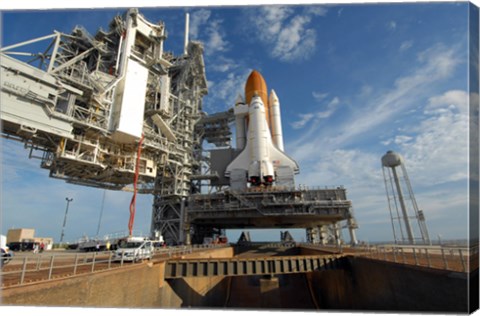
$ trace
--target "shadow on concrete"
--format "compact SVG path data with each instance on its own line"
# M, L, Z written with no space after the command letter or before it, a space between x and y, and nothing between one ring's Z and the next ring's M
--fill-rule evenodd
M167 281L171 288L180 299L182 303L181 303L180 307L196 307L213 308L217 307L220 308L224 306L227 296L227 290L229 285L228 278L223 278L220 282L210 289L206 290L209 286L208 278L205 278L206 281L204 286L200 286L200 290L196 290L190 286L188 282L184 279L173 279ZM199 292L204 292L204 294L200 294Z
M300 248L296 247L290 248L276 247L248 245L239 245L234 247L234 257L255 257L278 256L294 256L300 254Z
M470 274L411 266L362 258L346 257L335 268L304 274L289 274L270 276L243 276L227 277L211 282L206 278L198 282L192 278L188 282L181 279L168 281L182 307L227 308L253 310L313 310L362 311L445 312L466 313L476 304L469 301L469 295L479 293L472 285L471 289L473 293L469 293L469 283L478 282L478 269ZM256 249L261 253L270 249Z
M470 275L463 273L412 266L363 258L348 257L344 260L342 269L311 272L311 278L313 286L313 292L318 301L322 301L322 309L337 310L390 311L415 312L447 312L464 313L468 312L469 278L475 278L475 273L478 281L478 270Z
M251 276L226 277L205 293L201 294L196 290L185 279L176 279L167 281L171 288L175 293L181 303L180 307L227 308L238 309L299 310L316 310L316 305L312 300L312 296L310 290L305 274L290 274L273 277Z

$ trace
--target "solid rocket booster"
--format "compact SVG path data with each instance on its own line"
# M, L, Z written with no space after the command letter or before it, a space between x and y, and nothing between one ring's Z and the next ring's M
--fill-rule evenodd
M241 150L245 147L246 139L246 124L245 117L241 115L236 115L235 117L236 131L236 145L237 149ZM239 95L235 104L235 109L242 107L243 103L243 98Z
M238 169L246 171L248 181L252 185L256 186L261 185L272 185L276 178L276 172L278 168L291 168L292 174L299 171L297 163L283 152L283 141L281 121L280 104L276 94L273 89L268 99L267 87L264 79L260 73L254 70L248 78L245 87L245 103L243 103L241 97L238 98L234 109L236 125L236 133L237 149L243 151L226 167L226 176L228 177L233 169Z
M269 116L270 121L270 125L273 142L282 152L284 149L281 120L280 105L279 100L274 90L272 88L269 99L269 103L270 109L269 108L270 118Z

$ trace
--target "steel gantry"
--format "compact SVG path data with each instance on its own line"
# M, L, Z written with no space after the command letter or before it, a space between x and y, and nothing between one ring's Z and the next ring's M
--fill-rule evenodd
M202 116L202 98L207 92L202 43L192 41L186 43L184 55L177 56L165 51L163 46L167 36L164 23L149 23L136 9L130 9L122 16L117 16L110 22L108 31L100 30L92 36L83 27L76 27L69 35L60 32L1 48L1 106L2 136L24 142L30 150L30 156L41 159L41 167L50 170L50 176L72 183L102 188L132 191L139 141L143 138L141 156L139 160L138 193L155 194L152 218L152 232L160 230L167 241L179 242L181 236L182 200L190 194L190 177L199 170L199 163L194 156L201 146L202 139L197 137L195 126ZM31 44L46 46L42 53L28 53Z

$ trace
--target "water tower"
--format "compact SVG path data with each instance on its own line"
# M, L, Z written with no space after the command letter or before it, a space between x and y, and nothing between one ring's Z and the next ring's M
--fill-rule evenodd
M390 212L395 243L410 244L415 244L419 243L426 244L430 244L430 241L423 211L419 210L412 189L407 173L403 157L397 153L389 150L381 159L387 197Z

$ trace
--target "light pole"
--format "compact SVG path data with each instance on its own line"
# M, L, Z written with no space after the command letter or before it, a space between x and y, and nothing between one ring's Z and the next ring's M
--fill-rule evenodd
M65 215L63 225L60 239L60 243L62 243L64 235L64 231L66 223L68 211L69 205L69 203L73 201L73 198L70 198L66 197L67 204L66 207Z

